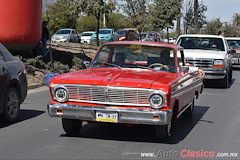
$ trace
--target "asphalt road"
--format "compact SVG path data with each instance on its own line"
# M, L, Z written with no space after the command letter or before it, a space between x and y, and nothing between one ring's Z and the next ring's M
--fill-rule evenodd
M26 99L21 106L21 116L19 122L12 124L6 124L0 123L0 159L94 159L179 159L183 158L188 159L192 156L210 156L214 155L215 158L206 158L209 159L240 159L240 74L240 70L233 71L233 81L230 88L226 89L218 88L205 88L202 95L196 101L193 118L187 118L181 117L173 124L173 134L170 140L164 141L157 141L154 137L154 132L153 127L141 125L133 127L127 127L116 124L97 123L93 124L84 124L79 136L71 137L65 135L61 125L61 119L49 117L46 108L47 104L50 100L49 90L45 87L38 89L30 90Z

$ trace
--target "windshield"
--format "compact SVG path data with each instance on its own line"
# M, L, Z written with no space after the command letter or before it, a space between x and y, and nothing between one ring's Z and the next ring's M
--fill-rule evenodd
M122 69L123 68L139 68L151 70L170 72L176 72L175 65L174 51L172 48L141 45L119 44L117 45L106 45L102 46L92 63L91 66L92 68L113 67Z
M230 49L240 49L240 40L227 40L227 43Z
M183 37L178 41L178 45L182 46L185 49L199 49L210 50L225 51L225 49L223 41L221 38L216 38L200 37Z
M71 30L60 30L55 34L70 34Z
M99 30L99 34L111 34L111 30Z
M93 33L82 33L81 36L92 36Z
M126 30L119 30L121 31L117 31L118 35L126 35L128 31Z

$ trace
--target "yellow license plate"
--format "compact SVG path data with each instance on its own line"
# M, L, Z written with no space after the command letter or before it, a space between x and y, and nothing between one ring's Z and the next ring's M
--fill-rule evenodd
M96 121L103 122L112 122L117 123L118 121L118 114L115 112L108 112L96 111Z

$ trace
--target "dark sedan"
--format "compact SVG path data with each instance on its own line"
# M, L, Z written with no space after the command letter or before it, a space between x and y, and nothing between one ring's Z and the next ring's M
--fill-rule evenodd
M25 100L27 93L27 85L26 72L25 67L22 61L15 57L0 43L0 120L2 121L11 122L15 122L18 118L20 111L20 104Z

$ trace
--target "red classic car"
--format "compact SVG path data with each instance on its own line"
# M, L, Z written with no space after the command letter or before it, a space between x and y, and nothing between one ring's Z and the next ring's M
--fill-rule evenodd
M87 69L77 71L64 74L54 77L49 84L52 100L48 105L48 112L51 117L58 117L62 118L62 123L64 131L69 135L76 134L80 131L82 125L82 121L95 122L105 122L127 124L143 124L156 126L156 136L160 138L169 138L171 131L171 127L172 121L178 117L183 113L188 116L192 115L195 100L203 90L203 77L196 72L188 73L189 66L185 66L185 62L183 48L179 46L171 44L156 42L122 41L104 43L98 50L96 55Z

